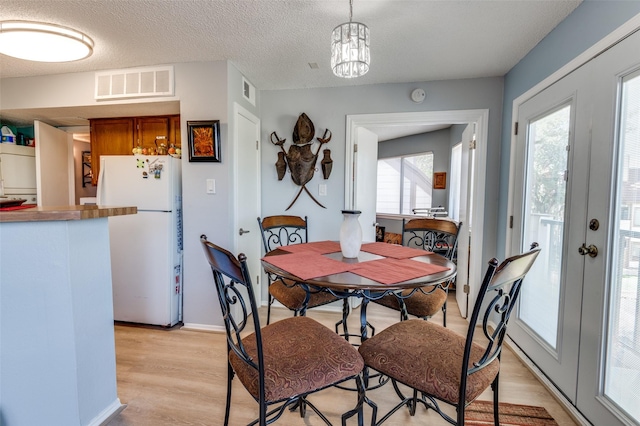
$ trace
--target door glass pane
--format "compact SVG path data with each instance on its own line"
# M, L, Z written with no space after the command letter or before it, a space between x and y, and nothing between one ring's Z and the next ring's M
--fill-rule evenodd
M615 226L612 250L612 275L609 304L607 347L605 370L605 395L625 411L638 422L640 418L640 342L640 308L638 294L640 287L639 272L640 254L640 77L637 73L623 80L619 126L619 138L618 173L615 210Z
M529 123L527 142L526 190L524 212L524 221L523 250L527 250L532 242L538 242L543 249L533 268L527 275L526 284L522 286L519 314L521 320L553 349L557 347L558 314L563 260L562 253L564 234L566 179L568 152L566 148L569 144L571 109L570 105L566 105Z

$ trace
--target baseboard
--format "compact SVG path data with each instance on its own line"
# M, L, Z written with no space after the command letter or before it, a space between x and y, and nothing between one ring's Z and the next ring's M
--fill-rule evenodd
M556 387L521 349L507 336L505 339L504 343L533 375L535 376L572 418L577 424L584 426L590 426L592 425L562 393Z
M226 333L224 326L210 325L206 324L190 323L184 323L180 330L182 330L208 332L222 333Z
M119 398L115 398L117 399L97 416L90 421L89 426L105 426L109 424L111 420L126 408L128 406L125 404L121 404Z

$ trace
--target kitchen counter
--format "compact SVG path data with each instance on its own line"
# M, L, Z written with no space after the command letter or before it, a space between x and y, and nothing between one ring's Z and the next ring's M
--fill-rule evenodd
M73 206L49 207L36 207L18 210L0 211L0 223L7 222L26 222L49 221L63 221L92 219L132 214L137 214L137 207L115 207L91 205L77 205Z
M117 396L111 261L108 217L137 213L136 207L69 206L54 208L34 208L0 212L0 373L0 424L15 425L42 425L95 426L105 424L125 407Z

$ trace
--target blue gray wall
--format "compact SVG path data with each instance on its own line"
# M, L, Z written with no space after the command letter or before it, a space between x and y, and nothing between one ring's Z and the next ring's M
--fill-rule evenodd
M317 173L307 185L310 191L317 196L319 183L327 183L327 196L316 197L327 209L320 208L304 192L287 214L309 217L309 240L337 240L342 219L341 211L344 207L346 115L355 114L373 114L407 112L489 109L487 182L484 197L487 210L484 223L485 237L482 258L495 257L497 214L500 138L503 78L499 77L489 78L373 85L330 88L261 91L262 129L262 216L283 214L299 189L287 174L282 181L278 181L274 165L276 161L278 149L269 142L269 135L275 131L282 138L287 138L286 147L290 144L294 125L299 115L304 111L314 123L317 137L329 128L334 136L325 147L331 149L333 161L333 171L329 180L323 181L321 173ZM410 92L417 87L424 89L427 95L422 105L411 101Z

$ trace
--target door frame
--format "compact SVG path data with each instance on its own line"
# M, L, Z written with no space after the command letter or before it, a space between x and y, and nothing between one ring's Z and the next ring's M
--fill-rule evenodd
M345 158L345 209L353 209L355 205L354 170L354 145L356 144L357 128L364 127L368 129L391 126L404 126L426 124L463 124L476 123L476 142L474 188L468 188L476 194L485 194L489 109L476 109L472 110L425 111L417 112L365 114L346 115ZM475 197L472 209L474 224L472 231L473 235L470 246L469 272L468 283L470 287L467 300L467 306L473 306L476 300L477 288L481 280L483 263L484 206L485 202L484 197ZM461 309L462 316L466 318L465 311Z

